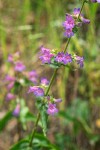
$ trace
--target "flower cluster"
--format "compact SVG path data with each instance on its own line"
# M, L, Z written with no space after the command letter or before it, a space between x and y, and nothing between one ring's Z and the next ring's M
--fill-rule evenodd
M75 25L75 21L73 17L71 15L67 14L66 17L66 21L63 22L63 26L65 30L64 36L68 37L69 38L74 35L73 29Z
M51 60L51 59L54 55L49 51L51 50L43 47L41 47L41 56L39 57L43 64L47 63L50 64Z
M26 68L26 67L23 63L23 62L18 60L20 56L20 54L21 53L17 52L13 54L9 54L8 57L8 62L12 63L14 66L15 71L21 72L25 70Z
M41 51L44 52L41 54L43 55L39 57L41 60L43 64L54 64L55 66L55 64L59 66L62 65L66 66L68 64L74 62L72 61L76 61L82 69L83 66L84 58L76 55L73 56L67 52L66 53L62 52L56 52L58 53L55 52L54 54L54 50L49 51L51 50L43 47L42 47ZM48 52L48 56L47 54Z
M6 100L9 101L13 99L15 99L16 96L15 95L11 93L11 91L14 86L16 79L15 77L8 75L6 75L5 80L4 80L7 85L8 95L7 93Z
M49 84L49 80L48 79L44 77L45 78L41 78L40 82L40 86L30 86L29 91L28 89L28 93L32 93L37 97L43 97L45 94L45 90L48 86Z
M62 99L56 99L50 96L45 96L46 88L48 87L49 83L49 82L46 78L42 78L40 82L40 86L30 86L28 92L28 93L32 93L38 98L36 99L41 98L41 103L45 103L45 104L47 107L47 114L52 115L56 115L54 114L58 113L58 110L56 106L56 103L58 103L62 102Z
M25 82L28 83L26 82L30 83L30 80L35 86L38 82L38 75L36 71L34 70L27 72L29 71L23 71L27 68L26 67L23 63L24 62L20 61L19 56L20 58L20 54L21 53L17 52L13 54L9 54L8 57L8 62L10 62L13 67L12 72L13 76L11 75L6 74L8 75L6 75L4 81L6 85L7 89L6 101L8 102L13 100L15 102L16 106L13 112L13 115L18 117L20 112L20 102L17 102L17 99L21 99L19 97L20 88L16 89L16 84L18 84L21 88L24 84L25 87ZM20 71L20 75L19 73Z
M65 65L72 62L72 58L71 54L66 53L62 52L59 52L55 57L55 61L64 65Z
M12 89L14 88L14 85L16 81L16 78L12 76L8 75L6 75L5 80L5 81L7 85L7 91L8 89L7 93L8 92L6 96L6 101L8 102L14 100L15 101L17 97L16 95L12 93ZM19 116L20 111L19 106L20 108L20 104L18 103L17 102L15 109L14 109L12 114L17 117Z
M68 38L72 37L74 35L74 31L76 31L75 28L79 27L82 23L86 23L86 24L90 23L90 20L84 18L83 14L80 14L80 8L75 8L72 15L68 14L66 14L66 19L63 23L63 26L65 30L64 35L65 36Z

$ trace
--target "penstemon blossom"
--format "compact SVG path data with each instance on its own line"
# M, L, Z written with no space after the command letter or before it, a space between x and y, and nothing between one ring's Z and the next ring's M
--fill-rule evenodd
M38 80L38 76L35 70L33 70L29 72L28 75L28 79L35 84L37 84Z
M11 93L8 93L6 97L6 100L9 101L15 99L15 95Z
M34 93L35 96L38 97L44 96L44 90L41 88L37 86L33 86L32 88L32 85L29 89L28 93Z
M90 23L90 20L89 19L84 18L83 14L80 14L80 8L75 8L73 12L73 17L77 19L79 15L80 14L80 17L79 18L81 22L80 23L82 22L82 23L89 24ZM79 22L78 23L79 23Z
M78 64L79 64L81 68L82 68L84 64L83 65L84 59L85 58L78 56L76 56L77 65Z
M20 93L23 86L25 86L25 82L28 82L34 85L36 85L38 82L38 75L36 71L34 70L26 72L28 71L26 71L24 75L23 71L27 68L26 67L23 63L19 58L19 52L17 52L13 54L9 54L8 57L8 62L13 66L12 68L13 76L8 74L5 76L4 81L6 85L7 92L5 100L10 103L13 99L13 102L15 106L15 108L13 108L12 115L16 117L20 116L21 106L21 104L20 104L22 100L21 99ZM35 92L37 96L38 92L39 91L36 91ZM42 91L40 90L39 90L40 93ZM41 94L40 95L41 97Z
M63 26L65 30L64 36L68 37L69 38L74 35L73 29L75 25L75 21L73 17L71 15L67 14L66 17L66 21L63 22Z
M20 112L20 104L17 104L13 112L13 115L16 117L18 117Z
M43 47L41 47L41 56L39 57L43 64L48 63L48 65L51 61L51 59L54 55L49 51L51 50Z
M15 63L15 70L20 72L24 71L26 67L25 66L21 61L19 61Z
M49 80L48 82L47 78L43 77L45 78L41 78L41 85L45 85L43 86L49 85Z
M52 115L56 115L54 114L58 113L58 109L56 108L56 104L49 103L51 104L48 104L47 114Z

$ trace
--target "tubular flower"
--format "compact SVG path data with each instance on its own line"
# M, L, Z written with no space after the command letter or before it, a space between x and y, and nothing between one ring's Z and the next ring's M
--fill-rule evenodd
M55 60L56 61L65 65L73 61L72 60L71 54L66 53L65 55L64 52L60 52L56 55Z
M67 14L66 17L66 21L63 22L63 26L65 30L64 35L65 36L69 38L74 35L73 29L75 25L75 23L74 18L70 15Z
M50 50L51 49L47 49L43 47L41 47L41 56L39 57L43 64L48 63L52 62L51 61L51 58L55 55L51 53Z
M35 70L31 71L30 71L28 75L29 76L29 80L33 82L35 84L37 84L37 80L38 76Z
M9 101L15 98L15 95L11 93L8 93L6 97L6 101Z
M6 81L11 81L9 82L15 81L15 78L9 75L6 75L5 80Z
M14 60L12 55L10 53L8 56L8 62L13 62L13 60Z
M44 90L41 88L37 86L33 86L32 88L32 85L29 89L28 93L34 93L35 96L38 97L44 96Z
M71 28L67 29L66 29L64 33L64 36L68 38L72 37L73 35L74 37L74 33Z
M13 115L17 117L19 116L20 110L20 104L17 104L13 112Z
M49 80L48 82L47 78L41 78L41 84L44 85L49 85Z
M71 54L66 53L64 56L63 61L64 65L65 65L72 62L72 59Z
M54 102L58 103L62 102L62 99L60 98L56 99L54 99Z
M84 58L79 56L76 56L77 65L78 63L82 69L83 65L84 67Z
M56 55L55 60L56 61L60 63L63 63L64 53L65 52L60 52Z
M80 14L80 19L83 23L88 24L90 23L90 20L83 17L83 14ZM75 15L72 15L76 18L78 18L80 12L80 8L75 8L73 14Z
M14 83L16 83L12 81L12 82L8 84L7 89L10 90L14 87Z
M15 63L15 70L21 72L24 70L25 70L26 67L25 66L21 61L19 61Z
M58 109L56 108L56 104L55 104L49 103L51 104L48 104L47 114L52 115L54 115L58 113Z
M80 8L74 8L73 14L74 14L77 18L80 12Z
M69 29L72 28L70 29L74 28L75 24L75 22L72 16L67 14L66 17L66 21L63 22L63 26L65 29Z

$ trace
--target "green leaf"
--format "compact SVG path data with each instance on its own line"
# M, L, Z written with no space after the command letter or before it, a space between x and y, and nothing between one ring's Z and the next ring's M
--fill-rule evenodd
M17 95L21 90L22 86L21 85L17 80L14 84L14 89L13 87L12 92L16 93Z
M76 26L73 28L73 32L76 33L77 33L78 29Z
M27 123L29 121L33 121L34 122L36 120L34 115L30 112L27 112L26 116L25 116Z
M88 102L86 101L82 101L78 99L76 100L74 100L69 108L68 107L66 112L62 112L58 113L63 117L64 117L66 122L67 122L67 124L73 123L73 129L75 134L77 134L80 130L80 128L84 130L87 135L92 134L92 131L88 124L88 120L90 112Z
M29 141L26 139L24 139L15 144L9 149L11 150L32 150L29 146Z
M53 144L44 136L40 134L37 134L36 132L35 137L33 141L33 145L34 144L43 148L49 148L49 150L59 150L59 148Z
M93 134L95 135L92 134L90 135L89 136L89 140L91 145L95 145L96 142L100 141L100 135Z
M48 115L46 111L46 107L44 106L43 105L41 111L41 115L42 127L44 136L46 136L47 128L47 123Z
M0 120L0 132L3 130L8 122L13 116L11 111L7 112L5 116L1 119Z
M11 150L41 150L41 148L49 148L49 150L59 150L59 148L53 144L45 137L41 134L38 134L36 133L32 143L32 147L29 146L30 141L29 140L28 138L23 139L17 143L13 145L10 149Z
M29 109L26 105L24 99L20 99L21 109L19 118L21 123L22 123L24 129L26 129L26 122L31 121L35 121L35 119L34 115L30 112L29 113Z
M49 65L51 68L55 68L55 69L60 67L60 66L52 63Z

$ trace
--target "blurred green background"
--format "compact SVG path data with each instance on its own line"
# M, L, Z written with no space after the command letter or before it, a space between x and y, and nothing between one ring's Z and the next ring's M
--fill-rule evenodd
M48 129L48 137L50 141L58 146L62 150L100 150L100 4L85 4L83 12L86 18L89 18L91 22L89 25L83 25L80 29L77 35L72 38L70 44L68 48L68 52L75 53L82 56L83 55L85 59L85 64L83 69L67 68L59 70L58 74L52 89L53 94L62 98L63 100L62 104L59 105L60 112L57 117L50 118ZM38 58L38 54L40 46L43 45L48 48L57 48L63 50L65 46L67 39L63 37L63 32L62 23L65 19L65 13L72 13L74 8L80 7L82 2L81 0L55 0L16 0L18 1L10 0L0 0L0 69L1 78L0 85L0 103L1 113L4 109L6 111L4 104L4 94L5 92L2 85L2 80L4 76L9 70L10 67L7 61L8 54L13 53L17 51L21 51L21 56L29 70L36 69L40 76L44 76L50 78L54 69L42 66ZM13 143L10 138L10 142L7 142L10 135L9 128L6 128L4 132L0 136L0 143L1 147L0 150L6 150L6 147L11 145ZM4 145L6 141L7 144L4 149ZM15 135L15 133L12 134ZM4 137L7 136L7 138Z

